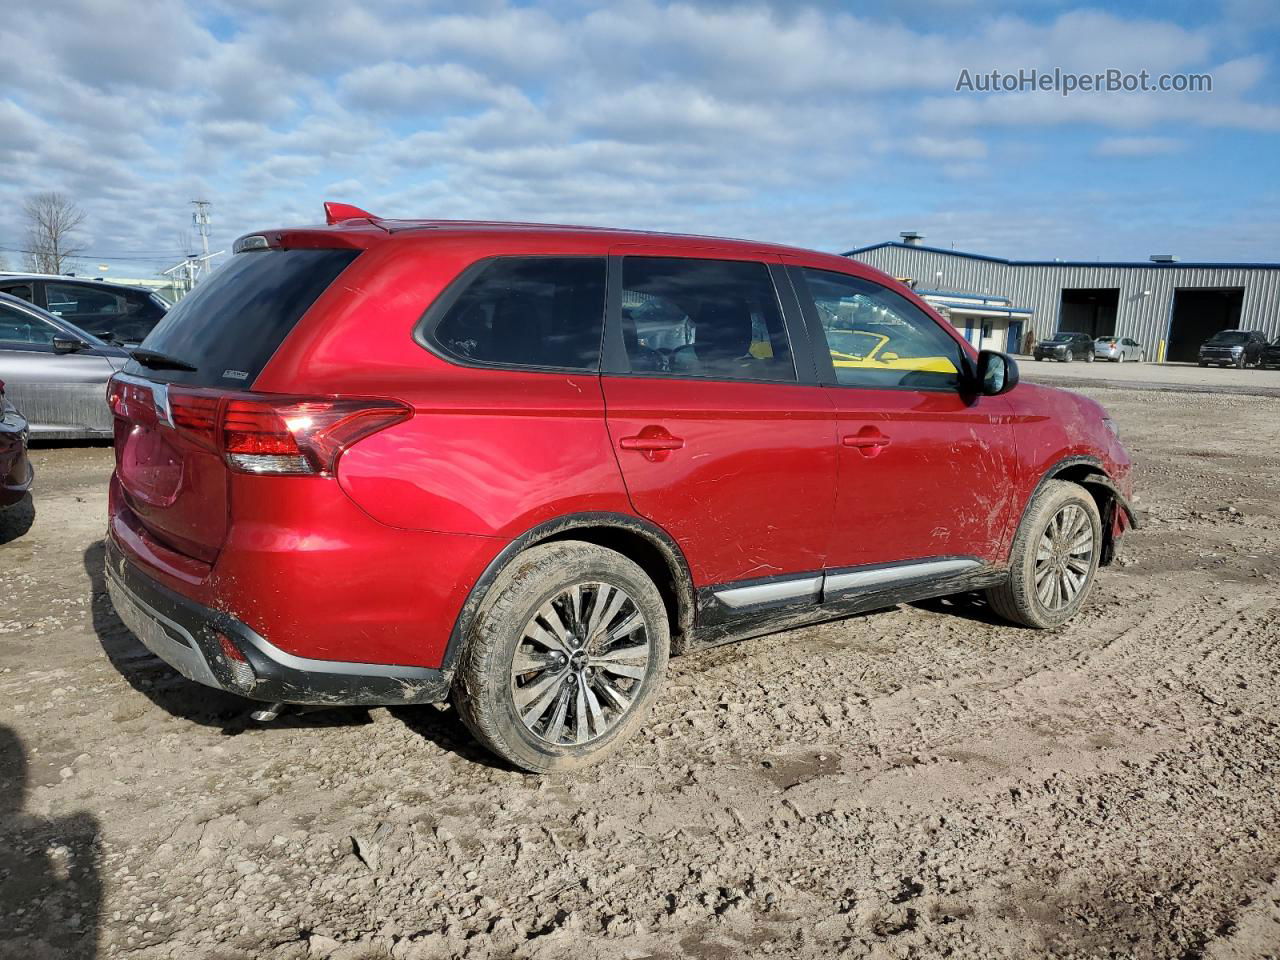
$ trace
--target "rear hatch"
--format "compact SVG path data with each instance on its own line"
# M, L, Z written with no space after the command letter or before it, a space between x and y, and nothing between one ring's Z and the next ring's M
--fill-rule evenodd
M148 336L124 370L112 382L110 399L115 416L116 473L125 504L132 515L126 518L168 548L209 564L214 560L227 535L229 520L229 468L222 444L223 423L230 400L250 387L301 317L359 253L358 249L289 249L269 248L239 253L169 311Z

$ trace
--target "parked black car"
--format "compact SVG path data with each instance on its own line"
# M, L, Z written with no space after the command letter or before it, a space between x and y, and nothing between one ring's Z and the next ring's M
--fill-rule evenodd
M1086 333L1062 331L1050 338L1039 341L1035 346L1033 354L1035 360L1051 359L1067 362L1077 359L1091 362L1095 359L1094 340Z
M1219 331L1199 347L1199 366L1205 367L1211 364L1242 368L1261 364L1263 352L1268 345L1265 335L1259 331L1249 331L1230 329Z
M4 382L0 380L0 512L19 503L25 498L32 482L33 472L27 457L28 424L21 414L5 396Z
M170 304L150 290L102 281L55 275L23 274L0 274L0 293L6 293L27 301L103 340L119 344L137 345L167 312Z
M1263 351L1260 363L1263 369L1271 367L1280 368L1280 336L1273 343L1265 347Z

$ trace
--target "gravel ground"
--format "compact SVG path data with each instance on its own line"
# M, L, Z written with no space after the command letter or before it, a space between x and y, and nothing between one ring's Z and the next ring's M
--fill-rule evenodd
M912 605L673 660L668 688L644 732L601 768L544 779L496 767L445 708L339 710L288 717L266 728L246 723L244 702L186 682L146 653L112 615L99 572L109 450L99 447L37 450L38 502L32 529L0 550L0 957L30 960L84 956L212 960L356 958L925 957L1272 957L1280 955L1280 735L1276 693L1280 662L1280 399L1092 390L1113 412L1133 452L1146 527L1129 538L1121 563L1104 572L1092 606L1066 629L1043 634L996 624L976 602Z

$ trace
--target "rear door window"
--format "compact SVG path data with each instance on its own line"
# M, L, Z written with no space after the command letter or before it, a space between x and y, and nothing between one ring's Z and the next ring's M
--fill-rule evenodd
M428 332L428 343L449 357L463 362L506 366L595 371L599 365L605 303L606 260L602 257L552 257L500 257L478 264L465 274L463 291L450 301L441 302L445 312Z
M786 382L798 379L774 286L767 266L761 262L632 256L622 258L622 330L630 368L633 373L712 379Z
M150 378L201 386L247 387L253 382L303 314L360 252L353 249L275 249L238 253L169 311L143 341L143 347L196 367L195 371L146 368L132 361L127 370Z

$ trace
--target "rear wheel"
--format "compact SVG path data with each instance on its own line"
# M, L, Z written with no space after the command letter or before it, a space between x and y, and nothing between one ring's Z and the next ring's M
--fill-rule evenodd
M615 551L584 542L567 541L535 546L518 556L489 589L472 630L455 685L454 702L464 722L481 743L514 765L535 772L583 766L599 761L636 731L647 715L664 678L669 652L669 630L665 606L654 583L639 566Z
M1085 355L1086 362L1094 362L1095 358L1094 352L1091 349L1090 352Z
M1010 575L1006 583L987 591L988 602L999 615L1013 622L1040 629L1059 626L1071 619L1084 604L1092 590L1101 552L1101 521L1097 505L1088 491L1074 483L1055 480L1045 483L1035 495L1016 534L1011 554Z
M1125 362L1125 355L1123 351L1121 351L1117 359L1117 363L1121 363Z

